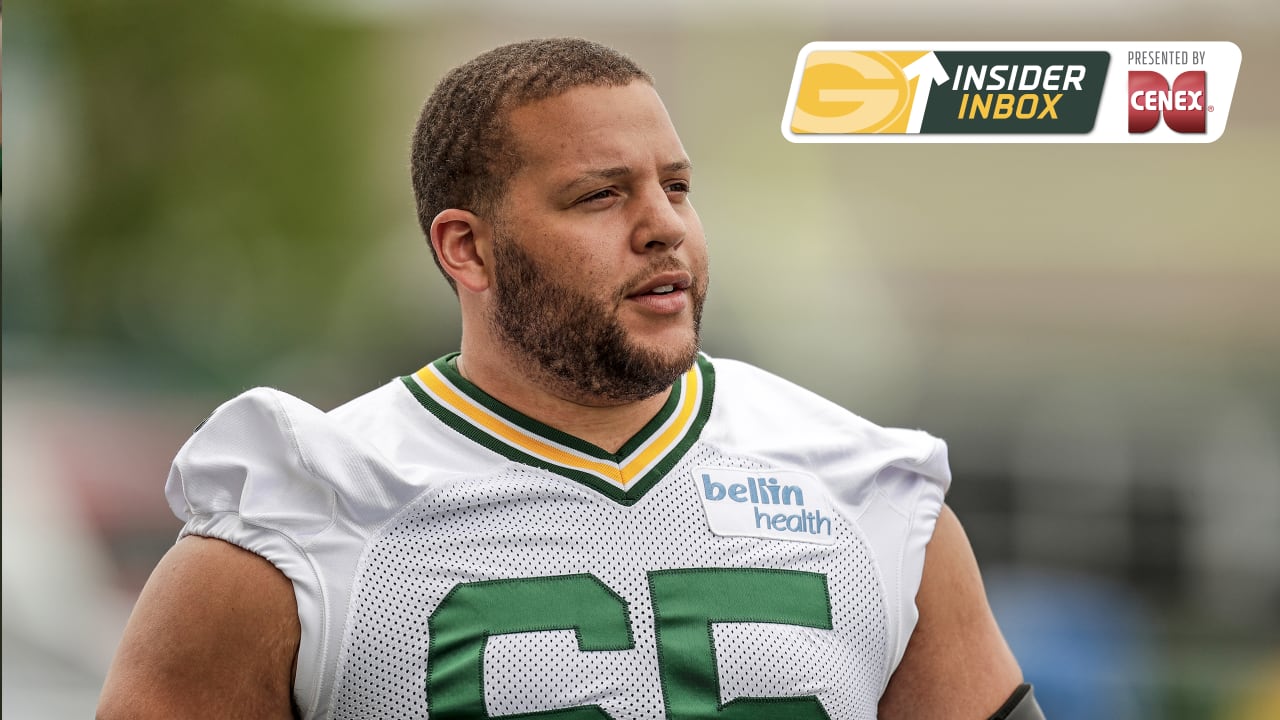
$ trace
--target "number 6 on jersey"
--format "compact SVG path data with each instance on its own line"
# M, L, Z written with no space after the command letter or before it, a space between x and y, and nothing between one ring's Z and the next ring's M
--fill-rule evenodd
M800 720L828 718L817 697L769 698L739 698L721 706L715 653L711 630L712 623L775 623L830 629L832 620L825 576L816 573L780 570L727 568L665 570L648 573L666 715L673 720L715 717L749 720L783 716ZM485 642L495 634L573 629L581 652L633 649L634 645L626 601L591 574L461 583L447 595L429 619L430 641L427 687L430 717L442 719L489 717L484 703L483 662ZM547 720L600 720L611 717L597 705L502 717Z

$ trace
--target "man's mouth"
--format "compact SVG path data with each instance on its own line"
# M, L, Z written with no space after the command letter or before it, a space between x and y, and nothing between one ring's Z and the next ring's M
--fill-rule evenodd
M688 289L693 283L693 277L685 272L666 272L654 276L646 283L633 292L629 297L639 297L648 295L655 296L664 296Z

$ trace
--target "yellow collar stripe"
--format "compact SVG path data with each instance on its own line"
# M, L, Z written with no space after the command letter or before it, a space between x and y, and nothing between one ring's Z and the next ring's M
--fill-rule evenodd
M489 433L502 440L525 451L560 465L593 473L619 484L626 485L621 468L614 464L589 460L547 443L503 421L485 408L456 392L428 365L415 374L420 382L443 403Z
M420 384L440 402L461 417L497 439L525 452L560 466L588 472L623 488L645 472L674 447L689 430L700 403L702 381L697 363L685 375L678 407L672 417L661 430L620 463L599 460L545 440L511 423L457 390L430 364L414 374Z
M628 483L647 469L662 455L675 445L688 429L698 407L701 394L701 385L696 363L686 374L683 390L684 394L675 419L657 436L648 443L642 450L623 466L622 471L624 484Z

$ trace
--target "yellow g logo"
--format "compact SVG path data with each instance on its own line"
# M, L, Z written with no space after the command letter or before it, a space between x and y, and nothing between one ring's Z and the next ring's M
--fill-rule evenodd
M907 122L916 84L916 77L909 77L903 68L928 52L815 51L807 57L797 96L791 131L798 133L841 134L855 133L907 133Z

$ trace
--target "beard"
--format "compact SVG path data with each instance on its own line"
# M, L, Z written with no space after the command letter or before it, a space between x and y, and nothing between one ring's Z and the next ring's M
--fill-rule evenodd
M554 282L508 233L495 236L495 303L488 319L496 332L558 388L577 400L592 404L619 404L646 399L666 390L693 365L698 352L700 323L706 292L705 278L697 278L688 290L692 313L692 337L684 347L647 348L634 341L619 321L617 310L625 295L621 288L611 304ZM650 277L659 272L688 269L670 255L645 271L642 277ZM622 286L633 287L640 279Z

